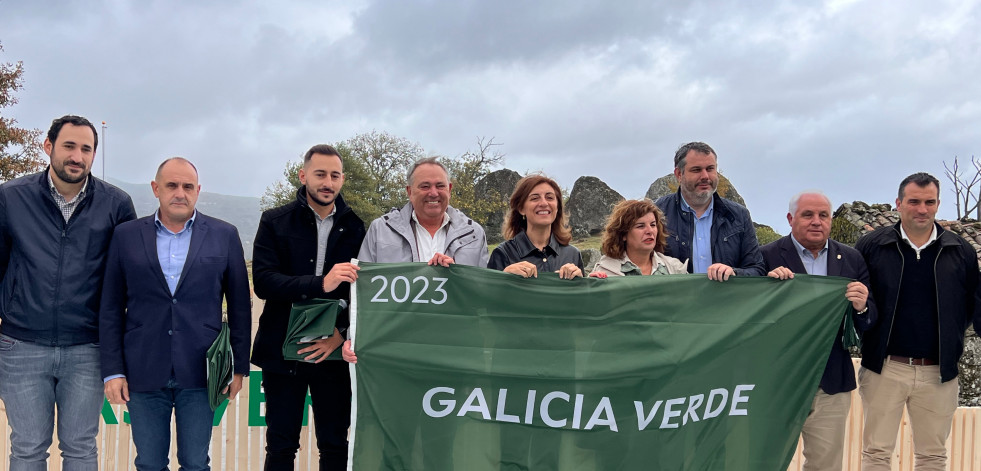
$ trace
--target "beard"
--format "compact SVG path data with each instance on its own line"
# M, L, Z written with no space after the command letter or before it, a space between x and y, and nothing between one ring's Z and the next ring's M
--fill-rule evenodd
M316 191L309 188L306 189L309 200L310 200L321 206L328 206L334 203L337 193L331 193L327 200Z
M697 188L699 181L692 185L682 185L683 195L690 205L704 205L710 202L717 188L717 182L711 185L711 188L700 192Z
M89 173L88 169L86 168L84 164L80 164L82 171L78 176L73 175L67 171L67 163L63 161L61 165L57 165L51 164L57 177L66 183L75 184L82 182L88 177Z

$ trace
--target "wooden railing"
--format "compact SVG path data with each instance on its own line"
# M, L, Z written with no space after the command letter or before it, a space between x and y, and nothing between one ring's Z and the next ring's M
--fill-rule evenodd
M211 446L212 468L216 470L240 471L261 470L264 457L264 405L261 389L257 387L262 372L253 372L238 398L223 411L220 423L213 431ZM122 405L103 409L103 418L98 439L100 469L108 471L132 470L135 451ZM948 446L949 456L948 471L970 471L981 470L981 408L959 408L955 414ZM853 392L852 408L847 426L843 471L860 471L861 454L862 408L858 392ZM908 420L904 415L893 461L893 471L913 471L913 450ZM301 448L297 461L297 470L312 471L317 469L316 441L309 425L302 428ZM6 471L10 443L5 411L0 414L0 431L3 435L0 448L0 471ZM62 469L56 438L50 449L49 470L56 471ZM800 445L788 471L798 471L802 469L803 460ZM177 468L175 443L172 439L171 460L173 469ZM311 424L314 417L309 413Z

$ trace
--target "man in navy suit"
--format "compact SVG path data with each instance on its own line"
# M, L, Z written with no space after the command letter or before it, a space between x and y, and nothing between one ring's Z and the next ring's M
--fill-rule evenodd
M787 217L791 230L791 235L783 237L761 248L768 276L783 280L794 278L794 273L844 277L854 280L847 285L844 295L852 304L852 318L857 329L864 331L871 327L877 316L873 301L868 296L869 276L865 261L858 251L829 238L832 214L830 200L818 191L806 191L792 197ZM843 325L836 335L821 382L802 430L805 471L841 470L845 428L851 401L851 391L856 388L854 368L848 352L842 344Z
M161 206L155 214L118 226L110 245L100 311L101 366L107 398L114 404L128 403L136 452L136 469L157 471L168 468L171 413L176 412L178 455L181 470L210 470L208 454L214 414L209 405L206 372L206 351L218 336L222 323L222 301L226 301L234 364L234 379L227 389L232 399L241 388L243 376L248 373L251 320L250 293L242 246L236 228L230 224L197 212L194 207L200 190L196 168L186 159L175 157L161 163L151 187Z

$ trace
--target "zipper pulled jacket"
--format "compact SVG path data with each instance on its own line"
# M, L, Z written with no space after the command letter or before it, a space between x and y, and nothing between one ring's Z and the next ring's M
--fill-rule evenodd
M428 262L428 260L420 260L412 225L412 204L406 204L402 209L394 209L371 223L358 257L361 261L385 263L416 262ZM446 246L439 252L453 258L457 264L486 268L489 258L489 253L483 228L454 207L448 207L446 211L449 221L447 228Z
M933 264L936 294L936 304L939 338L939 360L942 382L955 379L958 373L958 362L963 351L965 330L972 320L976 323L980 320L978 312L981 302L977 253L963 238L936 225L938 235L935 243L939 244L939 250ZM879 310L879 322L864 334L862 350L862 365L877 373L881 373L894 323L896 309L900 300L900 289L905 261L899 244L903 243L897 224L893 226L883 227L861 238L855 246L866 260L870 275L871 293Z
M749 211L737 203L725 199L714 193L714 214L711 226L711 250L713 263L722 263L731 267L737 276L765 276L763 259ZM688 272L692 272L692 243L694 235L694 216L682 208L680 189L676 192L659 198L656 203L665 215L665 226L668 233L665 254L683 261L688 261Z
M98 342L98 311L107 250L115 225L137 218L131 198L120 189L90 176L86 193L67 222L50 193L46 170L22 177L0 185L0 277L2 284L0 295L0 332L19 340L51 346L65 346Z

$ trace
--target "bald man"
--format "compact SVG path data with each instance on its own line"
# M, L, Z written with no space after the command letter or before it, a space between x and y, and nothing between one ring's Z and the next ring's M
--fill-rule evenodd
M194 208L200 191L196 167L186 159L175 157L162 162L151 186L161 205L155 214L118 226L110 243L100 314L101 366L106 397L114 404L127 404L131 420L133 440L137 451L135 466L140 471L168 469L171 414L176 413L178 461L182 470L210 470L208 452L214 415L210 407L207 388L206 353L222 328L223 300L226 304L234 362L234 380L225 388L232 400L241 388L244 375L248 373L251 319L250 292L242 246L235 226L200 213Z

